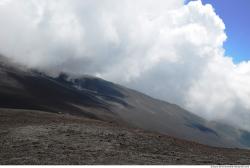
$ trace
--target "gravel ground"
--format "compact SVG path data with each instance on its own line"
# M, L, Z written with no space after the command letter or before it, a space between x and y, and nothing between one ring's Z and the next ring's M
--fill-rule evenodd
M0 109L0 164L3 165L38 165L98 165L102 164L107 165L131 165L154 164L152 165L165 164L187 164L192 165L196 164L200 165L225 164L250 164L250 151L237 149L216 148L173 138L168 136L150 132L146 132L142 130L129 128L112 123L109 123L61 114L57 114L35 111L20 110Z

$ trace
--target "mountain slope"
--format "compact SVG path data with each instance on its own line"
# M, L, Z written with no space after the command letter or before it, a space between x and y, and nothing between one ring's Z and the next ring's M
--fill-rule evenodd
M219 124L212 125L201 118L173 104L154 99L136 91L105 81L101 79L88 76L80 77L82 78L71 77L65 74L62 74L55 78L47 76L39 72L28 70L24 68L16 68L17 66L3 59L0 65L0 76L2 80L0 82L0 108L39 110L56 113L61 113L81 116L83 117L105 121L118 123L132 127L153 131L180 138L214 146L233 147L243 147L247 145L238 140L237 130L230 135L223 130L219 129ZM225 129L232 129L228 127Z
M81 164L127 164L203 164L214 165L221 164L225 165L234 164L250 164L250 151L246 150L217 148L211 147L183 140L178 139L164 135L145 131L138 129L133 129L97 120L69 115L48 113L40 111L26 110L0 109L0 142L1 146L0 155L0 164L8 165L32 164L53 165L72 164L76 165Z

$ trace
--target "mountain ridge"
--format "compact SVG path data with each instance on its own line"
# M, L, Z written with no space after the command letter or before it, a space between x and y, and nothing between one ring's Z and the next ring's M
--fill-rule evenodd
M36 70L29 70L22 67L19 69L17 65L4 61L0 65L0 75L2 80L0 83L0 108L9 108L39 110L57 113L61 113L75 115L110 122L122 123L132 127L153 131L179 138L219 147L247 147L245 140L240 141L237 133L237 129L228 126L224 126L226 130L232 129L230 134L220 128L219 122L213 125L202 118L176 105L156 99L134 90L106 81L102 79L89 76L75 77L63 73L56 77L49 76Z

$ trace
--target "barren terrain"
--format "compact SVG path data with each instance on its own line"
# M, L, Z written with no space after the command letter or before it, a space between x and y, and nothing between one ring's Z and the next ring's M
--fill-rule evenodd
M0 165L19 164L48 164L52 165L63 164L75 164L73 165L83 164L167 164L250 164L250 151L246 150L209 147L195 143L176 139L168 136L131 128L127 128L123 126L112 123L105 122L68 115L48 113L39 111L22 110L0 109Z

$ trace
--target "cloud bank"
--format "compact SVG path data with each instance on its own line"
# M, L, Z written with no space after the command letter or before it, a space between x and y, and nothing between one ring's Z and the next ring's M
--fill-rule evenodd
M54 76L62 71L79 75L90 74L125 85L161 99L178 104L196 114L210 120L222 121L250 131L250 63L245 61L235 65L230 57L225 57L223 45L227 37L225 33L225 26L222 20L216 14L212 6L208 4L204 4L200 1L193 1L185 5L183 0L124 0L120 1L114 0L46 0L41 1L31 0L0 0L0 52L20 63L32 68L38 68Z

